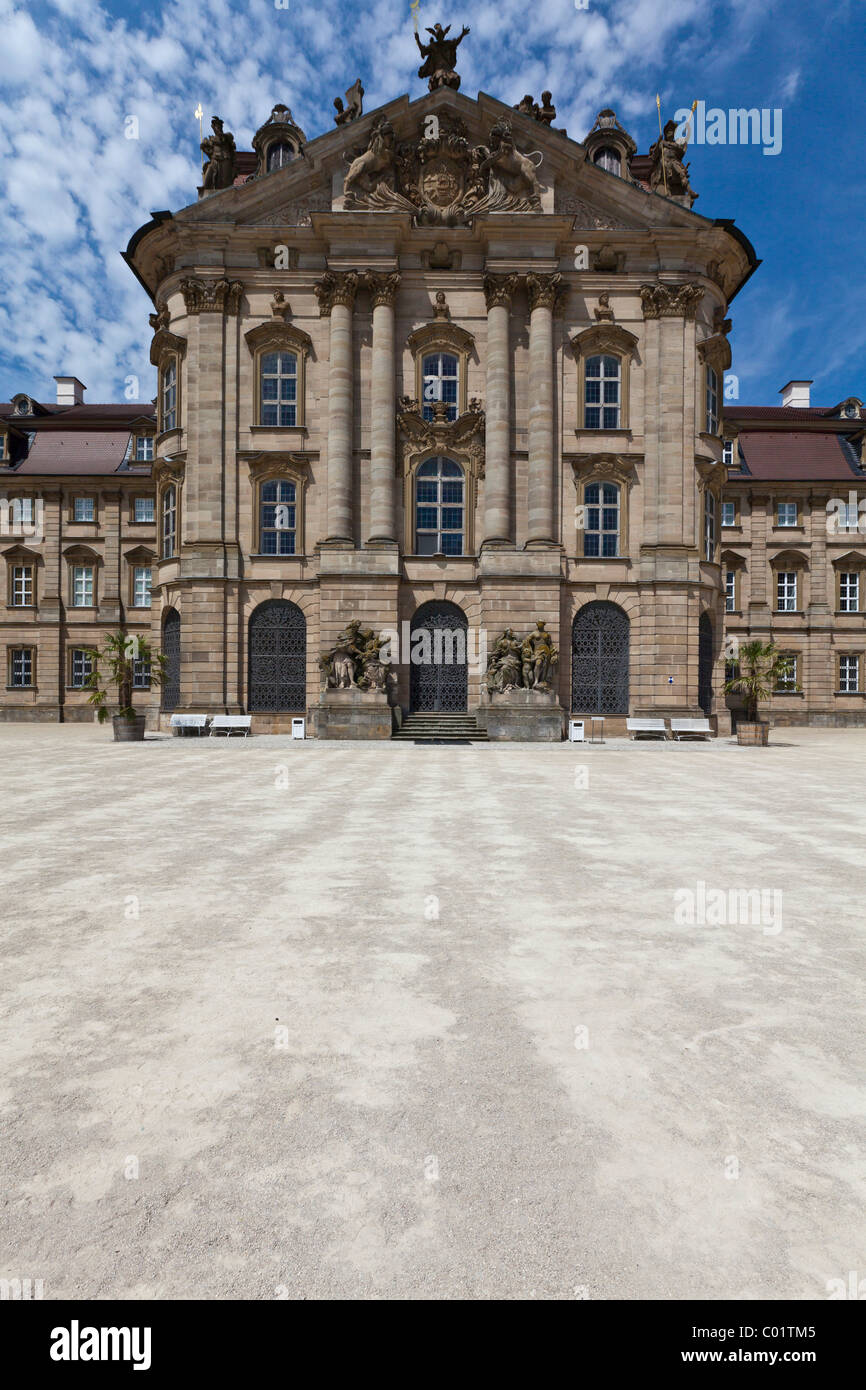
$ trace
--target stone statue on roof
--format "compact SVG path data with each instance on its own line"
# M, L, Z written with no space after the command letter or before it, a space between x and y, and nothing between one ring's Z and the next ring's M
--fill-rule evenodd
M223 120L215 116L212 120L213 134L202 141L200 147L207 159L202 178L202 188L214 191L232 186L235 175L235 162L236 148L233 133L224 130Z
M425 46L415 32L415 40L424 61L418 72L419 78L428 77L428 89L432 92L442 87L447 87L457 90L460 86L460 78L455 71L457 50L464 37L470 33L469 27L464 26L459 36L450 40L446 37L450 31L450 25L444 28L439 22L431 28L427 28L426 32L431 35L431 41Z
M334 119L336 125L341 126L357 119L362 115L364 90L359 77L352 86L345 93L346 102L345 107L342 99L338 97L333 101L337 113Z

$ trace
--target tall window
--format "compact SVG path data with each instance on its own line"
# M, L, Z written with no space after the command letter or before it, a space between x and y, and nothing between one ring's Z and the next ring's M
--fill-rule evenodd
M152 575L150 566L135 566L133 573L133 607L151 607L151 593Z
M708 488L704 494L704 540L705 560L711 562L715 559L716 543L716 500L713 493Z
M587 428L615 429L619 427L621 400L621 364L619 358L611 355L593 355L586 360L585 375L585 407L584 420Z
M72 688L80 689L85 687L92 670L92 659L86 649L73 649L71 653L70 666L70 684Z
M859 571L852 572L841 572L839 578L839 608L841 612L859 612Z
M31 687L34 683L35 649L30 647L11 648L9 652L9 685L16 688Z
M610 483L590 483L585 487L584 498L585 509L584 522L583 554L587 557L614 557L620 553L619 541L620 527L620 491L617 485Z
M596 153L593 160L594 164L620 177L622 164L619 152L614 147L601 147Z
M175 485L171 484L165 490L163 494L162 511L162 553L164 559L174 557L176 545L177 511L177 495Z
M12 567L11 606L16 607L26 607L33 606L34 601L33 580L33 565L17 565Z
M458 358L452 354L441 352L426 355L423 359L422 367L423 389L422 414L425 420L434 419L433 403L439 401L447 403L447 420L456 420L458 413L458 385L459 371Z
M12 501L12 523L14 528L33 524L34 516L34 503L31 497L14 497Z
M177 361L175 357L170 357L166 363L162 372L161 403L161 423L163 431L175 429L177 425Z
M730 527L736 525L736 504L732 501L724 501L722 504L722 517L721 519L723 527Z
M150 685L151 669L150 662L143 659L135 659L133 663L133 689L149 689Z
M267 172L271 172L283 167L292 161L295 156L295 152L292 146L285 142L275 142L270 145L267 152L266 164Z
M72 607L92 607L94 603L94 570L92 566L73 566L72 573Z
M787 656L788 664L786 672L778 677L775 689L777 693L789 693L796 692L798 688L799 662L799 656L791 653L783 653Z
M95 502L93 498L89 497L75 497L73 504L73 518L75 522L91 522L95 520Z
M262 425L284 428L297 426L297 412L298 360L296 354L285 351L275 351L262 354L260 361L260 421Z
M271 555L294 555L296 551L296 486L293 482L272 480L263 483L261 487L260 553Z
M729 467L734 467L734 440L723 440L722 462Z
M797 571L778 571L777 576L777 612L797 612Z
M839 693L859 693L860 656L856 654L840 654L839 659Z
M136 461L152 461L153 457L153 445L154 443L152 435L138 435L135 439L134 457Z
M708 364L705 369L706 381L706 432L710 434L717 434L719 425L719 380L717 372Z
M134 521L137 523L153 523L155 518L154 509L154 499L151 497L137 497L134 501Z
M464 477L462 468L454 461L444 458L433 458L420 465L416 474L416 555L430 555L440 553L446 555L462 555L464 551Z
M727 612L736 612L736 570L727 569L725 579L725 608Z
M780 527L796 527L798 519L798 510L796 502L786 501L777 503L776 521L776 525Z

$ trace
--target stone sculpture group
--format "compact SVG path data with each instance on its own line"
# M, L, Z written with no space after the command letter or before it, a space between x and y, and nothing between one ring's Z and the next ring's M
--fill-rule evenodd
M349 690L354 689L370 692L387 692L389 680L393 679L390 662L383 662L380 649L387 644L387 638L377 637L372 629L363 628L359 620L352 620L338 636L335 646L321 655L319 663L325 689Z
M544 621L536 620L536 630L520 640L511 628L505 630L498 639L489 655L485 684L490 695L505 694L516 689L548 692L552 690L551 680L558 660L558 652L552 642Z

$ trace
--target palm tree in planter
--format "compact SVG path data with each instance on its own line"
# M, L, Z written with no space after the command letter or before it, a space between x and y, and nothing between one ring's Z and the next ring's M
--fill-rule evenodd
M142 663L149 668L150 685L160 686L165 679L165 657L160 653L152 653L148 640L119 631L105 634L102 649L94 648L87 649L92 668L85 684L92 690L88 701L96 707L98 721L103 724L109 715L107 686L116 689L117 712L113 714L114 741L143 741L146 715L135 712L132 704L136 664Z
M745 708L745 721L737 721L738 744L767 746L769 733L769 722L759 720L758 711L759 702L770 698L781 682L789 679L792 673L792 659L781 653L774 641L766 642L756 639L738 645L737 660L738 674L726 682L724 688L726 694L734 693L742 695Z

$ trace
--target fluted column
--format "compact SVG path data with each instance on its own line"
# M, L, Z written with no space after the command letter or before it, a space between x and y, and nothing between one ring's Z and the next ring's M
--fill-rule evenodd
M315 286L321 316L330 316L328 419L327 530L325 544L340 547L354 547L353 488L352 468L353 402L352 314L359 276L355 271L327 272Z
M394 509L394 484L396 453L396 410L394 340L395 302L401 278L398 272L386 274L368 272L365 278L370 291L373 305L371 459L370 531L367 544L371 546L390 547L396 544Z
M560 274L532 274L526 276L530 310L530 396L528 442L528 520L527 547L541 547L555 546L554 527L554 470L553 359L553 315L565 295Z
M511 368L509 344L509 321L513 294L517 286L518 276L486 274L484 278L484 290L487 307L487 340L484 534L482 547L505 548L512 546L510 431L511 397Z

